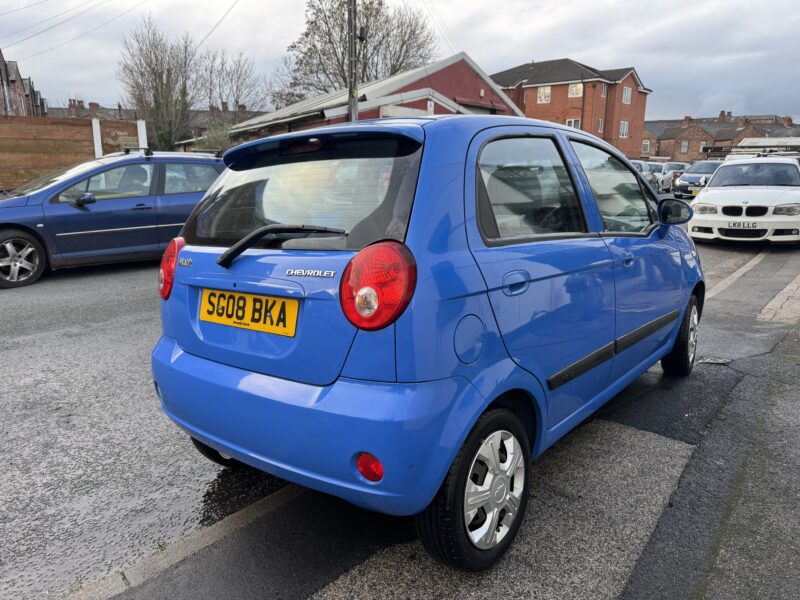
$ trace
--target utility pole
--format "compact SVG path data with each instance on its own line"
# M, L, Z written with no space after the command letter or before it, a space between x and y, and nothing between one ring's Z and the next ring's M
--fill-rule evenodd
M358 121L358 95L356 77L356 39L357 35L356 28L356 0L348 0L347 42L347 51L348 59L347 70L348 92L348 121Z

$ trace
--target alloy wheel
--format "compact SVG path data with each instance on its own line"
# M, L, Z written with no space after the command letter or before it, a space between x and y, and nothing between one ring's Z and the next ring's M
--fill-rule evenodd
M687 344L688 342L688 357L690 365L694 363L697 345L698 337L699 313L696 305L692 305L691 310Z
M28 241L20 238L10 238L0 243L0 278L11 283L18 283L26 280L33 276L38 269L40 257L36 247Z
M487 550L496 546L505 538L518 514L525 481L525 459L523 448L513 434L503 429L492 433L483 441L472 461L465 487L463 517L468 537L473 545L482 550Z

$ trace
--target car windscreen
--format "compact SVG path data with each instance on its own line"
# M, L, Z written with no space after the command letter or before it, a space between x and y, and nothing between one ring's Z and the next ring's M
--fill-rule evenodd
M655 173L661 173L662 171L662 165L657 163L647 163L647 166L650 172Z
M686 173L709 174L713 174L717 169L721 163L717 161L702 161L692 164L686 171Z
M686 167L686 165L682 163L667 163L667 165L666 166L668 170L676 170L683 171Z
M182 234L188 244L229 247L256 229L273 224L321 226L345 230L346 235L309 234L266 237L254 246L293 249L325 249L358 250L383 239L404 240L415 192L422 148L420 143L403 137L372 137L357 136L348 138L313 139L283 146L277 150L249 156L231 165L215 183L187 221Z
M89 161L66 168L55 170L42 177L14 189L13 193L20 196L27 195L54 184L62 182L102 166L105 164L100 161Z
M800 170L796 165L779 163L749 163L737 165L725 165L719 168L709 183L709 187L754 186L800 186Z

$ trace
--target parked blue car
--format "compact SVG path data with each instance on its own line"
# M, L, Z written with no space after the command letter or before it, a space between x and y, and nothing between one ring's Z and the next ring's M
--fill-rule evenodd
M48 266L54 269L90 264L160 258L170 240L175 237L206 190L225 168L221 159L205 153L149 152L127 151L110 155L58 171L24 186L0 194L0 288L18 287L36 282Z
M155 384L164 412L188 433L204 456L229 467L243 463L370 509L396 515L414 515L423 544L436 558L465 571L490 568L510 545L525 514L531 480L530 459L539 455L660 359L665 374L686 376L692 370L705 287L694 243L678 225L690 219L691 209L682 200L660 199L617 150L595 137L550 123L498 115L376 120L288 134L247 143L225 153L226 169L163 255L160 277L163 334L151 355Z

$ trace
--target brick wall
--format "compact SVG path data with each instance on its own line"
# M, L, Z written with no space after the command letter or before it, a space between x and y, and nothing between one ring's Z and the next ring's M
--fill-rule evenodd
M0 117L0 189L12 188L37 178L53 170L73 165L94 158L94 151L91 119L58 119L39 117ZM102 120L100 124L103 153L119 151L126 146L138 146L137 127L135 122Z

